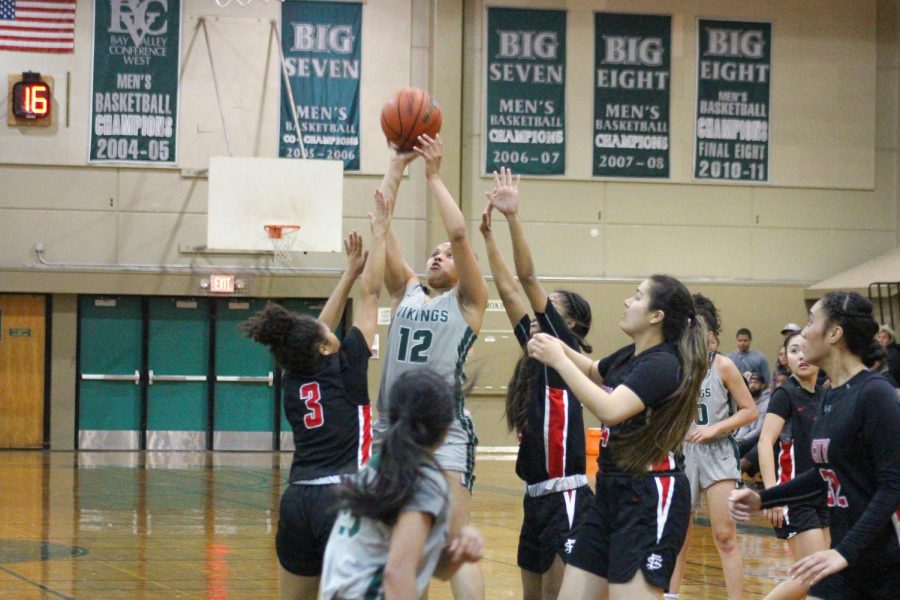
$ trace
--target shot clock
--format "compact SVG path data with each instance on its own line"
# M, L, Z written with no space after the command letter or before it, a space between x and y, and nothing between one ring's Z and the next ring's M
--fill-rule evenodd
M52 122L53 81L51 77L34 72L25 72L20 75L12 75L8 76L9 90L9 98L7 114L7 124L15 126L50 126Z

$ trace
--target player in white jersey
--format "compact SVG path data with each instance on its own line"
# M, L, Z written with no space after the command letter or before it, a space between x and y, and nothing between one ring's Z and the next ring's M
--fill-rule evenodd
M757 410L743 377L731 359L717 353L720 322L718 311L710 299L700 294L694 294L696 313L706 322L709 338L709 368L701 386L698 402L698 419L689 431L683 450L686 475L690 484L692 501L691 523L694 512L699 508L701 491L706 493L714 542L721 559L729 599L741 599L743 573L742 558L736 537L736 527L728 513L728 496L740 481L739 458L736 442L731 436L733 431L754 421L757 416ZM679 556L665 600L677 599L690 539L690 529ZM731 398L738 407L735 413Z
M396 154L379 188L394 208L403 169L418 156L424 157L427 184L450 240L433 249L427 263L427 287L421 285L414 272L404 260L397 240L390 233L386 241L385 286L393 299L394 315L389 333L378 405L379 418L374 427L376 447L386 427L391 386L402 373L426 367L444 376L449 385L459 390L464 379L463 368L466 356L480 330L487 303L487 288L467 233L467 225L462 212L441 180L439 172L442 155L442 141L421 135L414 153ZM463 397L457 392L455 417L442 446L435 451L435 458L448 477L451 500L450 538L454 537L469 520L476 439L471 417L464 407ZM484 594L483 578L477 564L467 563L450 579L454 598L481 599Z

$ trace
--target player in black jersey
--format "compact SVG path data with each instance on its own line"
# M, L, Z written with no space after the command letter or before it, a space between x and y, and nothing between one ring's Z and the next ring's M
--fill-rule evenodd
M800 332L788 334L783 343L791 377L772 393L758 445L759 465L765 487L770 488L788 481L814 467L811 452L812 428L820 412L823 390L817 384L818 368L805 360ZM779 538L786 539L793 555L798 559L829 548L830 542L825 491L812 502L792 506L766 509L764 514L772 523ZM769 600L783 600L805 597L809 587L790 577L765 597Z
M521 570L524 600L557 598L567 555L576 536L579 524L593 497L585 475L585 445L582 407L559 375L553 369L523 355L518 364L507 391L506 412L508 428L517 432L520 439L515 472L527 484L523 503L524 517L520 533L517 562ZM555 291L548 295L536 276L530 250L518 218L518 182L505 167L494 173L495 188L487 195L489 202L482 216L481 231L484 237L492 273L504 307L520 344L524 349L533 331L543 331L559 339L574 350L592 351L584 339L591 327L591 307L579 294L569 291ZM511 234L516 272L536 318L532 320L519 294L515 279L501 253L491 230L491 212L495 207L507 217Z
M668 584L687 530L690 508L690 492L687 480L674 455L697 416L697 396L707 368L707 332L704 323L696 315L691 293L674 277L655 275L640 284L633 296L625 301L625 311L619 327L634 340L634 345L596 363L547 334L537 333L528 344L528 354L556 370L583 405L604 422L594 503L582 524L566 569L559 597L568 600L603 598L657 599Z
M791 568L792 578L812 585L808 596L829 600L857 598L896 599L900 582L900 406L892 386L880 375L867 370L866 365L876 349L874 337L878 327L872 316L872 305L867 299L853 292L830 292L812 307L808 323L802 333L805 360L826 370L831 380L831 387L824 397L821 415L813 426L811 452L815 467L791 481L758 494L746 489L732 492L731 512L736 521L744 521L760 509L809 501L825 491L831 519L831 549L817 552L798 561Z
M278 363L284 370L283 397L286 416L293 430L295 449L288 486L281 499L276 545L280 565L279 578L282 599L316 598L326 543L336 516L333 492L342 475L354 473L367 461L371 439L370 403L367 386L367 367L377 319L378 300L384 273L385 241L390 221L389 205L377 190L375 214L369 214L374 238L369 253L363 252L361 235L353 231L345 242L348 266L317 319L297 315L272 303L241 326L249 337L270 347ZM339 322L351 288L361 273L361 287L354 312L353 326L341 342L333 332Z

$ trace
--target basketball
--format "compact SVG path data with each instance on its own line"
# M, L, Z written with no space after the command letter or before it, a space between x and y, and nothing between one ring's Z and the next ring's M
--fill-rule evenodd
M412 150L416 143L417 137L424 134L433 137L439 132L442 124L442 117L440 108L428 92L417 88L406 88L397 92L387 101L382 110L381 117L381 127L389 143L399 151L408 152Z

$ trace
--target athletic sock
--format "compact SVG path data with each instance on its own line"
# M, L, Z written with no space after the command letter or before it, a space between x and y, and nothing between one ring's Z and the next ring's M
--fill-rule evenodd
M663 596L663 600L679 600L679 594L675 593L665 593Z

